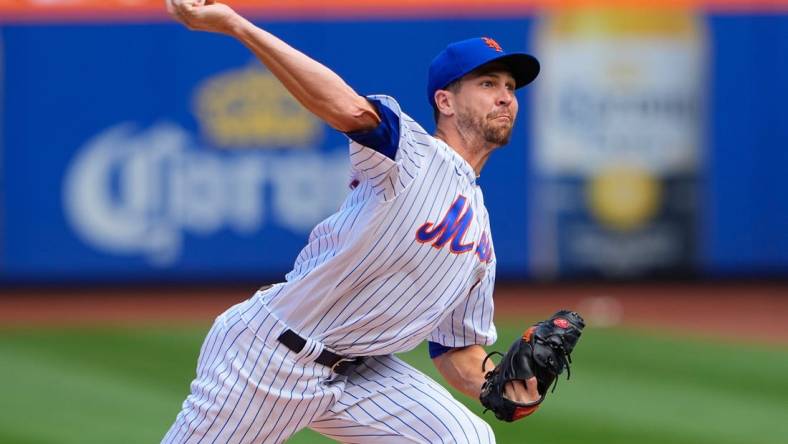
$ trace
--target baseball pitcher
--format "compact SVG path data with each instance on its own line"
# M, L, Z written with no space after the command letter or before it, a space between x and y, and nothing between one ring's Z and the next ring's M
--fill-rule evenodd
M190 29L220 33L238 39L269 69L304 107L348 137L352 179L350 193L339 210L316 226L284 282L263 289L217 317L202 346L191 391L163 443L279 443L306 427L341 442L495 443L490 426L455 399L443 386L394 356L428 340L431 358L446 381L464 394L479 400L501 420L511 421L529 415L541 404L550 386L568 365L570 354L585 324L576 313L563 311L525 331L496 366L482 347L496 341L492 298L496 261L488 215L477 179L491 152L508 143L519 110L515 90L535 80L540 68L536 59L528 54L508 53L492 38L474 38L450 44L430 64L426 91L438 128L432 136L404 112L394 98L382 95L362 97L329 69L243 18L228 6L211 0L166 0L169 13Z

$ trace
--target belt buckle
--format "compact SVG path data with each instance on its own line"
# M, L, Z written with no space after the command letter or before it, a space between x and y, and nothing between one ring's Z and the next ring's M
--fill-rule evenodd
M360 364L361 359L357 357L348 358L350 357L343 357L331 366L331 371L336 374L347 376L346 372L348 372L356 365Z

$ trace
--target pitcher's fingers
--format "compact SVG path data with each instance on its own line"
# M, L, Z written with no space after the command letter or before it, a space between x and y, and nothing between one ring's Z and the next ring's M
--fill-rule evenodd
M536 377L532 377L525 381L526 387L530 401L535 401L539 399L540 395L538 391L538 383Z

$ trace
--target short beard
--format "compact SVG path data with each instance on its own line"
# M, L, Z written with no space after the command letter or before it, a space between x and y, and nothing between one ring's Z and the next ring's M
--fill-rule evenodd
M491 114L483 117L474 116L463 111L458 111L457 120L461 134L472 134L476 136L480 135L486 143L499 147L508 144L511 138L512 126L493 126L488 118L494 116Z

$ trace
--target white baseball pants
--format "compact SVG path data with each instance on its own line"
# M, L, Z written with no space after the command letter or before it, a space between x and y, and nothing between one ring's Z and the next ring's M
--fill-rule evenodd
M330 369L313 361L323 348L321 344L309 340L303 350L296 354L277 341L277 337L288 327L269 313L258 313L262 306L250 300L234 306L218 317L203 343L198 363L196 378L178 416L162 443L281 443L303 428L308 427L328 437L344 443L495 443L495 438L489 425L452 397L446 389L416 369L394 356L377 356L369 358L347 377L338 376L333 381ZM250 324L245 319L260 319Z

